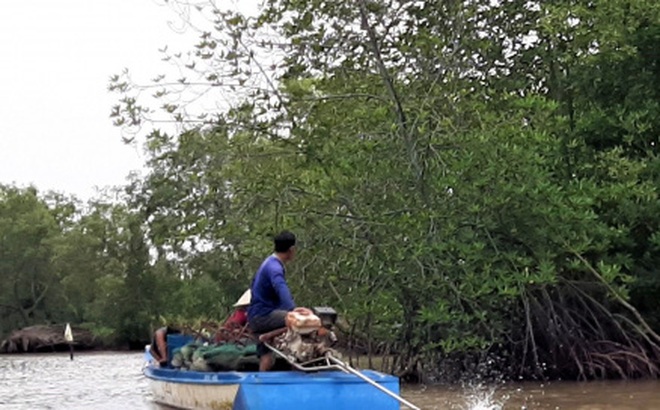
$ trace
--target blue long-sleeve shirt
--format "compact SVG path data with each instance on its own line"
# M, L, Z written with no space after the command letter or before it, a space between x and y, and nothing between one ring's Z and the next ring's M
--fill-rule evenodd
M280 260L273 255L266 258L256 273L251 286L251 300L248 309L248 319L255 317L263 317L278 309L289 311L295 309L295 304L285 279L285 271L284 266Z

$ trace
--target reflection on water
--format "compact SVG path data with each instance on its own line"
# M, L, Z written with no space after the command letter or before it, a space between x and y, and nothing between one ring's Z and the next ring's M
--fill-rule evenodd
M98 353L78 354L72 362L67 353L36 355L0 355L0 410L62 409L71 410L93 409L162 410L163 408L152 403L148 391L148 384L141 372L143 355L139 353ZM439 387L403 386L403 397L424 409L463 410L545 409L580 410L660 410L660 381L642 381L638 382L606 382L584 383L562 382L541 384L526 383L497 386Z

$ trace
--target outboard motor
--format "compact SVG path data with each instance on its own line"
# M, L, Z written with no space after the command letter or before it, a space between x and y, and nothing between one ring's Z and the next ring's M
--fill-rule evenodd
M338 339L332 329L337 319L337 314L335 310L329 307L316 307L310 310L306 308L297 308L287 314L286 321L287 326L285 331L273 338L273 347L299 363L309 362L324 357L329 353L336 355L332 347Z

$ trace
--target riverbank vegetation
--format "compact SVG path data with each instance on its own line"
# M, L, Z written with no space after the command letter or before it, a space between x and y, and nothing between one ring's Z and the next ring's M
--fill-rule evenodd
M145 342L153 325L177 318L221 318L245 288L261 260L270 250L270 235L287 228L300 236L300 252L288 275L298 305L333 305L342 315L343 344L356 352L384 357L385 370L426 382L486 369L508 377L543 378L659 377L660 369L660 203L658 199L660 114L660 5L655 1L546 2L273 1L252 17L203 5L175 4L185 17L198 12L207 18L187 21L200 30L200 42L185 52L162 52L182 73L177 79L158 74L150 84L133 80L128 71L113 77L109 88L119 95L111 116L128 142L144 144L148 174L134 177L117 198L82 205L70 198L3 186L0 195L0 270L6 282L0 293L3 332L20 325L62 320L97 323L122 342ZM215 112L199 101L218 103Z

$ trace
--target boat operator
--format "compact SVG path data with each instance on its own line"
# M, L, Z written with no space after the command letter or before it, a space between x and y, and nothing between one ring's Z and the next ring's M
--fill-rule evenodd
M248 309L248 323L253 333L257 336L286 326L285 320L287 313L296 307L285 278L285 264L293 260L296 253L296 238L294 234L288 231L283 231L274 237L274 253L265 259L254 276L251 286L251 300ZM273 353L260 341L257 347L257 354L260 358L259 371L268 371L273 367L274 361Z

